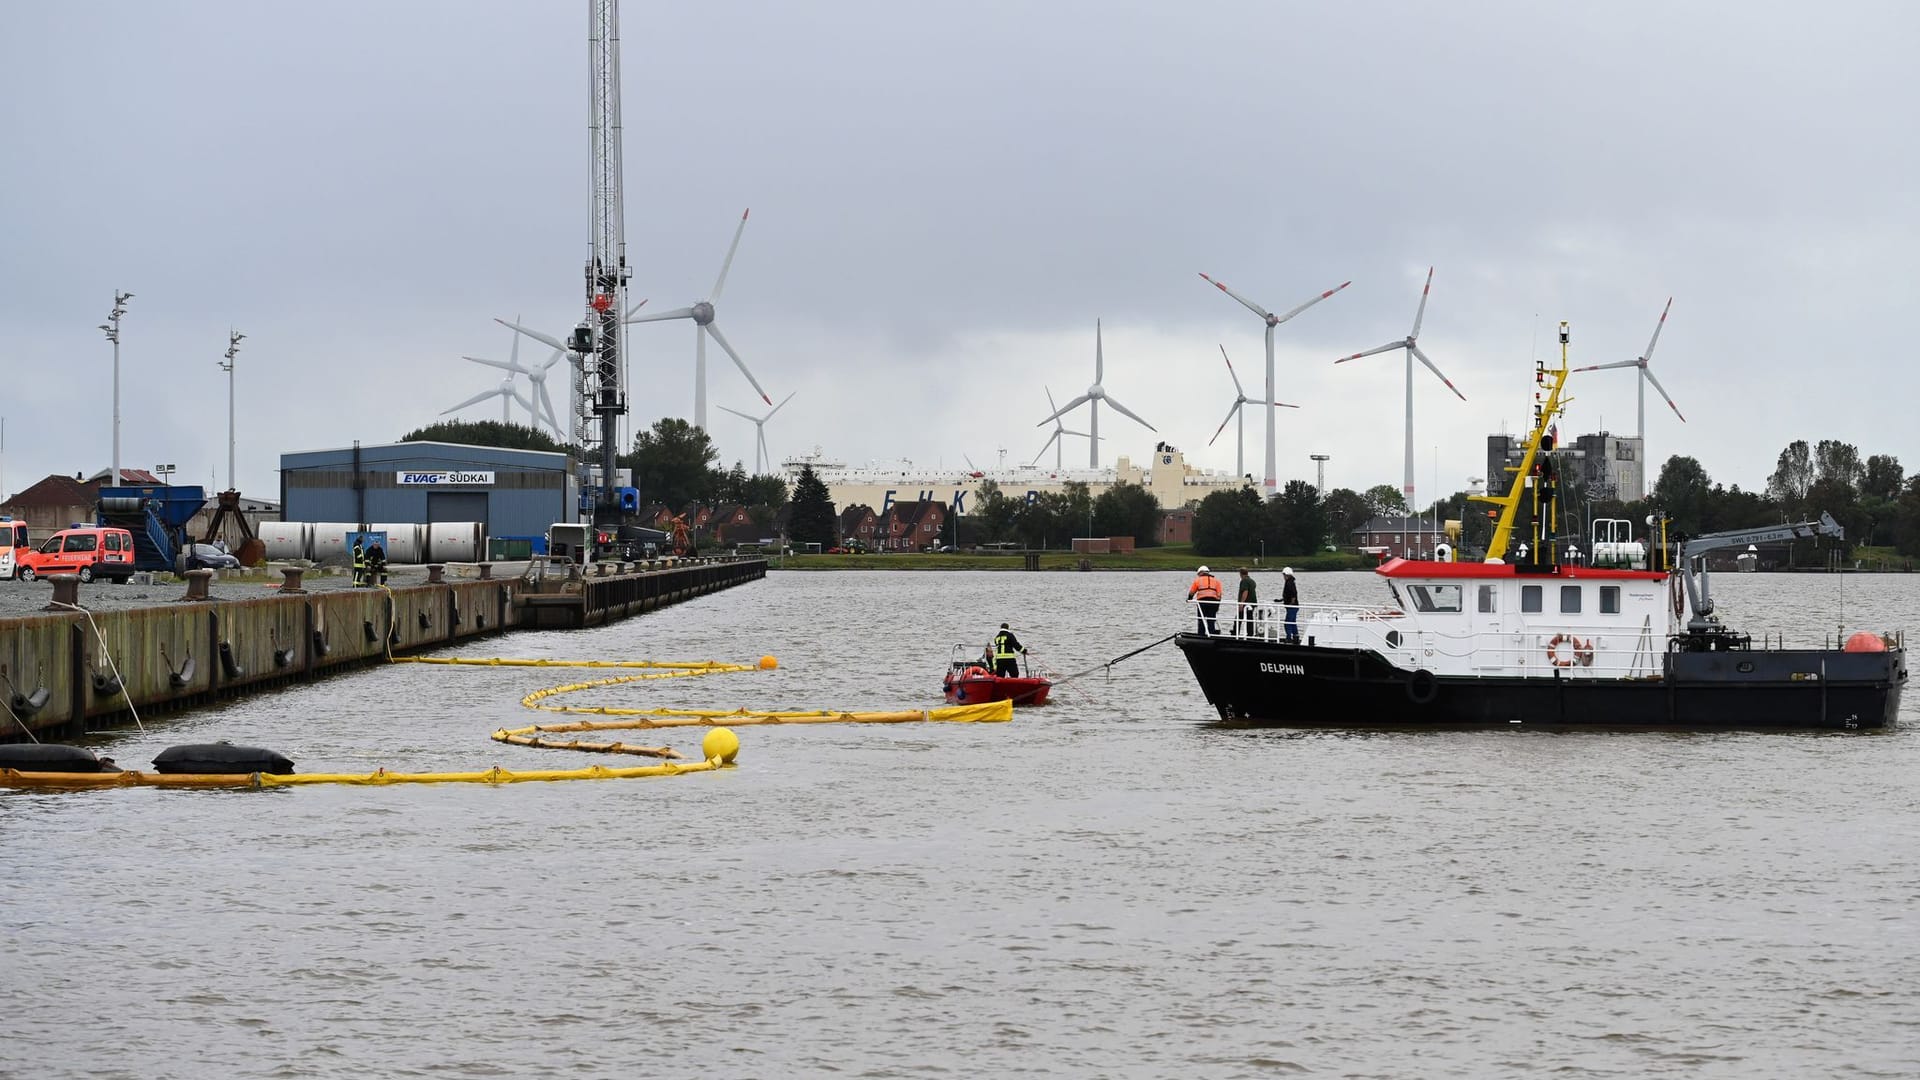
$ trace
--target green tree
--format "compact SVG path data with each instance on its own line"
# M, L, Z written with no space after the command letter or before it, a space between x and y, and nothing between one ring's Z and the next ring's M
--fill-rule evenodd
M1193 519L1193 545L1196 552L1204 556L1247 555L1254 552L1257 538L1264 533L1267 523L1260 494L1254 488L1239 488L1231 490L1213 492L1202 501Z
M727 470L715 469L711 471L709 488L715 501L722 503L748 503L745 493L748 476L742 463L736 462L732 468Z
M719 456L706 432L679 418L665 417L656 422L651 430L637 433L632 453L621 458L619 464L632 470L635 482L643 500L658 501L676 510L683 510L690 505L711 500L714 494L713 464Z
M486 420L482 421L445 421L417 429L401 437L400 442L442 442L465 445L565 453L567 449L543 431L520 424Z
M1144 486L1119 481L1093 500L1095 535L1133 537L1137 547L1158 546L1162 514L1156 498Z
M1673 520L1671 527L1693 536L1710 529L1711 481L1703 466L1691 456L1674 455L1663 465L1653 492L1653 502Z
M1370 517L1409 514L1409 508L1400 489L1390 484L1380 484L1369 488L1362 496L1368 505Z
M1321 502L1327 518L1330 541L1343 548L1353 544L1352 533L1373 516L1372 509L1365 497L1349 488L1335 488Z
M1856 492L1865 475L1865 469L1856 446L1831 439L1821 441L1814 447L1815 483L1825 481L1830 485L1844 486L1851 492Z
M788 486L783 477L776 475L756 475L748 478L743 485L739 501L750 506L780 507L788 501Z
M1889 500L1897 500L1901 495L1904 483L1903 469L1897 457L1890 455L1871 455L1866 460L1860 490L1861 496L1876 496Z
M1813 482L1815 471L1809 447L1805 440L1795 440L1782 450L1777 460L1776 469L1768 479L1767 494L1791 514L1797 514L1804 505L1809 488Z
M979 518L980 542L991 543L1005 542L1015 536L1015 524L1022 509L1019 502L1006 496L997 483L991 480L984 480L977 491L974 517Z
M1304 480L1290 480L1267 506L1269 554L1302 555L1315 553L1322 548L1327 529L1327 516L1315 488Z
M788 529L790 541L796 545L811 543L819 544L824 549L836 545L838 523L834 505L826 486L813 472L810 465L803 465L794 485L793 500Z
M1075 512L1068 495L1057 492L1043 492L1024 504L1020 505L1013 524L1016 536L1028 547L1046 549L1054 540L1069 537L1077 520L1080 528L1085 529L1085 515Z

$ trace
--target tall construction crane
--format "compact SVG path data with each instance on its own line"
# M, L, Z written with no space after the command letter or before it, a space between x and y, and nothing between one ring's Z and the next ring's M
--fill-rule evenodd
M622 174L618 0L588 0L592 163L592 219L591 252L585 268L587 313L571 344L580 364L581 422L588 410L599 419L597 434L590 422L578 423L582 461L601 460L601 472L594 512L594 524L602 528L618 524L620 510L615 484L619 418L626 413L622 337L622 317L629 276L625 250Z

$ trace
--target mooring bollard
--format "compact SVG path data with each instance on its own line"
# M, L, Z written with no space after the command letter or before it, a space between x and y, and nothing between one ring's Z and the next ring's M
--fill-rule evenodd
M426 568L428 572L428 578L427 580L429 584L440 584L445 582L445 568L444 564L428 564Z
M304 568L294 567L281 569L284 580L279 592L283 595L301 594L305 593L302 583Z
M67 610L78 606L79 590L79 578L72 574L55 574L46 579L52 583L53 589L51 601L44 610L52 611Z
M214 570L202 568L188 571L185 575L187 583L187 594L180 599L184 601L210 601L209 585L214 576Z
M611 569L610 564L603 562L596 563L596 572L595 576L600 577L606 577Z
M477 564L478 576L479 580L491 580L493 565L489 562L482 562Z

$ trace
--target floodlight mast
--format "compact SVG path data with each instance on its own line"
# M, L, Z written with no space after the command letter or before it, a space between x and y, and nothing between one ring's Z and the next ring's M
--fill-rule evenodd
M581 358L583 396L600 421L596 447L591 425L582 425L581 455L584 461L601 460L601 481L594 516L595 525L615 524L619 505L614 490L619 418L626 413L622 363L621 320L629 274L624 247L618 19L618 0L589 0L592 173L592 251L586 267L586 325L591 329Z

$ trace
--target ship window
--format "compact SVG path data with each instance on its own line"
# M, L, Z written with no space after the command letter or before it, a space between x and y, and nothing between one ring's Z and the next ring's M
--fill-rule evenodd
M1605 614L1619 614L1621 610L1620 595L1620 586L1601 586L1599 590L1600 602L1600 613Z
M1562 585L1560 592L1560 612L1578 614L1581 610L1581 586L1575 585Z
M1523 613L1539 613L1543 611L1543 596L1542 587L1538 585L1523 585L1522 590L1522 605L1521 609Z
M1496 586L1489 584L1480 584L1478 588L1478 613L1497 613L1497 593Z
M1416 610L1422 612L1458 612L1462 610L1462 598L1460 585L1430 585L1410 584L1407 589Z

